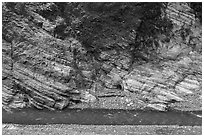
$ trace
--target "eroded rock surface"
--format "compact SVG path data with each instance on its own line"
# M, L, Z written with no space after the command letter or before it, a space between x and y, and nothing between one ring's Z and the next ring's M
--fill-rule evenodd
M84 107L122 109L151 108L163 111L168 110L169 106L179 109L201 109L202 69L201 38L201 30L198 25L188 26L189 22L186 25L176 24L173 30L175 37L168 42L164 42L160 41L160 46L158 50L159 58L148 62L142 61L138 61L132 64L131 53L126 50L120 51L109 48L110 44L104 43L100 43L104 50L97 53L97 58L92 57L81 43L72 37L63 40L55 38L51 35L53 30L52 27L56 27L56 24L53 24L39 15L30 12L31 16L38 22L44 22L42 28L23 18L16 14L12 15L13 21L8 24L10 32L6 34L17 37L9 44L9 36L4 36L2 47L2 86L3 108L8 110L14 108L34 107L38 109L50 109L50 110L79 107ZM178 31L182 26L185 30L191 28L191 33L186 39L182 39ZM90 104L90 106L80 106L80 104Z

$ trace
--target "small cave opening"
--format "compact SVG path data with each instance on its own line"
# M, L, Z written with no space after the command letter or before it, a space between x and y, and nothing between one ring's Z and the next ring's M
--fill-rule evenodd
M115 85L116 87L116 89L123 90L123 86L120 84Z

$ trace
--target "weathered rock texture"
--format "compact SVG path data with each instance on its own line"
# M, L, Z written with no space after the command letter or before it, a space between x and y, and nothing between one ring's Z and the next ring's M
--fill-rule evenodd
M13 19L12 23L8 25L13 32L9 32L15 37L12 43L8 43L8 37L5 37L2 42L2 55L3 59L2 70L2 78L3 108L8 110L12 108L20 108L33 106L39 109L46 108L52 110L58 109L80 107L105 108L127 109L146 108L151 108L163 111L168 109L171 106L178 109L201 109L202 70L201 39L201 28L195 23L189 26L189 19L194 20L192 16L186 21L182 20L183 23L187 22L185 25L181 24L176 20L176 24L173 30L174 37L168 43L161 40L158 51L159 59L146 63L138 61L129 70L131 63L131 58L130 53L125 50L119 52L113 49L105 50L99 54L97 60L90 55L76 39L68 38L65 40L56 39L47 32L52 32L53 25L42 17L31 12L31 14L36 22L43 20L43 28L39 27L28 20L23 19L17 15L12 15ZM188 35L187 39L182 39L182 34ZM186 34L189 28L192 30L189 34ZM168 10L173 10L171 5ZM177 31L182 29L183 27L183 31Z
M187 24L194 24L195 22L195 16L192 11L192 10L187 3L181 3L171 2L173 3L169 3L166 11L168 15L168 17L172 19L175 22L173 23L180 24L182 23Z

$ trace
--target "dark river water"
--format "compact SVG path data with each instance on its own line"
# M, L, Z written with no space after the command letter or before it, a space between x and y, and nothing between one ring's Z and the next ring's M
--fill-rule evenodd
M174 110L166 112L155 111L133 110L129 110L95 109L68 109L61 111L36 110L28 108L30 109L25 109L13 111L13 113L6 112L5 110L2 110L2 123L25 124L33 125L38 124L69 124L92 125L171 125L192 126L202 126L202 111L178 111Z

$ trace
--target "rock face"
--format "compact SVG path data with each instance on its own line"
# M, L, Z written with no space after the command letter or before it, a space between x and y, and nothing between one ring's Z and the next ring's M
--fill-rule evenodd
M194 70L194 68L186 62L181 63L181 62L186 59L185 58L180 61L171 61L165 62L155 66L150 64L140 65L142 66L136 66L132 72L128 75L125 78L123 82L124 84L124 90L128 92L131 92L136 94L142 98L144 103L146 102L148 106L156 108L155 103L157 106L160 105L158 108L160 110L164 110L167 106L163 104L171 104L169 103L174 102L189 101L185 99L185 95L194 94L198 91L201 95L201 86L202 88L201 81L198 79L201 79L201 69L199 72ZM191 55L190 54L187 58L191 57ZM185 63L186 67L183 67ZM193 60L196 62L198 61ZM191 63L193 62L192 60Z
M31 24L26 20L17 15L13 15L13 21L8 24L9 28L16 37L12 42L8 42L9 37L5 37L2 42L2 86L3 108L7 110L13 108L34 107L38 109L48 109L52 110L59 109L61 110L67 107L73 108L81 103L92 104L97 103L97 106L91 106L98 108L123 108L127 109L146 108L150 108L165 111L170 107L180 108L185 107L190 108L187 104L190 103L192 107L201 107L202 71L201 38L201 30L197 25L191 26L191 33L185 40L180 37L181 32L177 32L182 26L185 30L189 28L188 24L183 26L178 24L172 31L177 36L168 43L160 42L160 47L157 52L161 60L140 63L136 62L131 67L131 54L125 50L120 52L114 49L107 49L99 53L97 59L93 58L83 46L80 42L73 38L68 38L64 40L54 38L48 32L52 25L47 19L43 27L48 26L46 29L40 28ZM43 20L42 16L34 14L33 17L37 20Z
M26 35L25 39L21 41L19 40L11 44L3 40L3 78L2 76L3 84L3 107L8 108L22 107L29 106L34 106L39 109L47 108L51 110L58 109L62 109L73 103L77 100L80 101L80 96L81 92L76 91L77 87L83 86L80 82L90 85L93 72L85 66L81 65L84 62L79 62L79 66L76 66L76 61L83 57L85 53L84 52L81 44L74 39L70 39L65 41L62 41L58 39L55 39L43 30L38 28L31 29L31 27L24 25L27 25L25 20L16 20L20 18L16 15L15 19L16 24L11 24L11 29L16 33L16 37L18 37ZM16 25L17 24L20 24L25 27L26 31L21 32L20 27ZM74 55L74 51L80 53L78 58ZM84 70L81 75L79 75L78 67L82 69L79 70ZM93 65L86 62L85 65L90 67ZM23 104L21 105L17 106L16 101ZM84 80L83 82L80 76L84 76ZM87 97L86 100L90 100Z
M167 11L166 9L169 18L171 18L174 22L175 23L180 24L181 22L185 22L187 24L194 24L195 22L195 16L196 15L192 14L191 10L192 11L190 7L189 7L187 3L177 3L171 2L173 3L169 3L168 6Z

